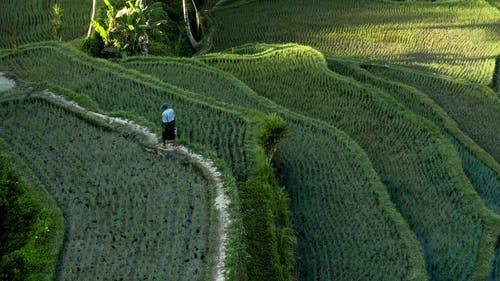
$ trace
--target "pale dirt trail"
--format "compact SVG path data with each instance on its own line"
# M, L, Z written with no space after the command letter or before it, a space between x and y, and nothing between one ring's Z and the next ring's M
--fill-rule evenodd
M151 132L147 128L125 119L107 116L102 114L90 111L82 107L76 102L68 100L64 97L56 94L45 89L41 94L50 98L58 101L86 114L93 116L112 124L117 124L124 127L133 132L143 135L147 143L155 145L159 150L172 151L184 155L193 160L201 164L204 170L210 175L211 179L215 185L216 189L215 207L217 212L217 230L216 253L214 260L215 267L212 272L212 280L217 281L225 281L225 270L224 265L228 241L227 233L227 229L231 223L228 211L229 199L225 193L223 184L220 173L217 169L213 161L191 151L187 148L179 145L175 146L168 145L161 148L158 136Z
M225 281L225 270L224 265L228 241L227 230L231 222L228 211L229 199L225 193L222 178L213 161L191 151L187 148L183 146L174 146L168 145L165 147L160 147L158 136L151 132L145 127L139 125L129 120L107 116L102 114L90 111L80 106L78 103L68 100L64 97L56 94L47 90L43 90L40 94L69 106L79 111L102 120L111 124L117 124L126 128L126 129L144 136L146 142L156 146L158 150L171 151L183 155L199 163L211 178L216 188L215 206L217 215L217 230L216 252L213 258L215 266L212 271L212 280L217 281ZM0 71L0 92L15 88L15 82L7 78Z

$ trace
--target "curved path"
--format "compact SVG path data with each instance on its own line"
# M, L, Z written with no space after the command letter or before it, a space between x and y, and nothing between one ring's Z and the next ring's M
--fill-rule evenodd
M161 148L158 136L151 132L145 127L139 125L129 120L109 116L91 111L82 107L76 102L68 100L64 97L47 90L43 90L40 94L56 100L77 110L85 113L91 116L96 117L111 124L117 124L124 127L129 130L144 136L147 143L155 145L159 150L172 151L184 155L193 160L201 164L203 168L210 176L216 187L215 207L217 211L217 228L216 255L213 257L215 266L212 272L212 280L217 281L225 281L225 270L224 265L226 254L228 240L227 233L227 229L231 221L228 212L229 199L225 194L220 172L218 172L214 163L210 160L206 159L202 156L191 151L187 148L179 145L177 146L168 145Z
M215 185L216 189L215 207L217 212L217 225L216 229L217 233L214 260L215 267L212 272L211 276L211 280L218 281L225 281L225 270L224 266L228 241L227 229L231 221L228 212L229 199L225 193L222 178L213 161L191 151L187 148L183 146L175 146L167 145L165 148L160 146L158 136L151 132L145 127L138 125L131 121L119 118L111 117L98 113L90 111L80 106L78 103L68 100L64 97L56 94L47 90L43 90L40 94L69 106L79 111L102 120L111 124L117 124L131 131L142 135L147 143L156 146L158 150L171 151L186 156L190 159L200 163L203 168L208 174ZM0 71L0 92L9 90L15 87L15 82L7 78Z

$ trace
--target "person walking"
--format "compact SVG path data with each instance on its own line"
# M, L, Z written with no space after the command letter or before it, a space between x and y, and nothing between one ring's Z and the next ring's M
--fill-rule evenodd
M167 142L171 142L175 146L176 129L175 122L175 114L173 109L168 107L168 103L164 103L162 106L162 144L163 148L165 146Z

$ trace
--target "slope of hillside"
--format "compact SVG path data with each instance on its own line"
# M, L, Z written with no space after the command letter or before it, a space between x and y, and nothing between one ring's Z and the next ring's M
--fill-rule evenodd
M130 136L121 135L105 127L94 126L99 122L86 123L78 114L72 113L43 99L27 99L1 103L0 118L0 135L10 147L12 152L20 156L33 171L57 202L62 211L68 226L66 232L65 242L58 269L57 280L94 279L98 276L104 279L117 278L179 280L193 280L204 278L210 274L210 267L206 266L211 263L210 240L214 233L212 204L213 187L203 176L196 166L177 158L148 151Z
M65 229L65 224L63 216L55 201L29 168L15 155L9 153L7 144L0 138L0 219L2 223L0 227L0 280L28 280L53 281L56 275L56 267L63 244Z
M500 11L492 6L485 0L431 1L334 1L330 0L308 1L297 0L261 1L232 1L213 10L217 30L213 42L217 51L248 43L258 42L267 43L285 43L294 42L312 46L325 53L365 58L409 66L458 77L486 85L492 81L495 64L495 58L500 52Z
M463 112L467 112L469 116L474 112L481 111L484 120L500 120L500 105L495 110L495 105L499 101L487 91L485 95L470 93L478 88L471 85L467 88L472 91L456 92L444 100L452 100L456 104L461 105L456 107L448 106L446 108L460 117L456 122L431 97L435 95L445 95L447 87L437 85L427 84L430 89L444 88L446 90L430 93L429 95L411 86L391 81L374 75L368 71L371 67L362 62L333 57L328 57L328 65L331 70L343 75L351 77L361 82L383 91L396 99L417 114L426 118L436 124L446 137L450 140L461 157L464 171L483 200L496 214L500 216L500 166L497 161L460 130L457 123L473 125L471 121L463 117ZM492 139L482 136L479 140L486 140L490 143L500 143L500 132L492 133L498 130L496 122L483 122L474 129L487 135ZM467 103L470 99L474 99L474 103ZM496 146L489 146L492 150L496 150ZM479 87L478 92L486 90ZM405 72L401 67L397 71ZM409 72L407 76L411 76L414 72Z
M245 229L234 234L230 245L232 256L228 258L228 275L230 279L253 278L264 280L290 280L294 263L293 250L295 241L288 218L287 197L277 185L271 172L265 163L264 154L261 148L256 145L255 132L263 115L258 112L225 104L192 92L186 91L165 83L160 83L152 78L105 61L91 58L63 44L43 43L24 47L17 51L0 58L0 69L7 72L22 83L42 83L44 87L49 87L98 111L124 116L139 121L158 133L161 114L159 107L166 101L176 110L179 142L202 146L216 153L218 158L224 160L237 181L243 209L238 216L243 222ZM71 69L71 72L61 71L61 69Z
M290 137L280 145L281 150L280 157L282 162L278 168L281 172L281 181L290 194L292 218L294 229L298 234L300 280L354 280L358 279L371 280L427 280L421 250L409 229L390 201L386 191L364 153L358 146L343 133L328 125L293 113L258 95L234 77L192 59L137 58L124 61L123 65L155 76L164 81L185 89L205 94L222 101L260 110L264 112L277 112L288 121L291 129ZM196 84L184 77L198 77Z
M53 38L51 22L52 18L52 8L55 3L59 4L63 12L61 36L65 40L71 40L86 35L92 12L92 0L26 0L24 1L0 1L0 48L10 48L27 43L50 40Z
M450 115L456 122L458 127L466 134L481 146L485 150L495 158L497 162L500 162L500 124L491 120L500 120L500 101L495 94L490 88L454 80L426 73L396 68L385 67L374 65L365 65L364 68L378 76L414 87L423 92L430 97Z
M458 155L453 149L451 143L440 134L438 128L430 122L411 113L389 96L376 92L353 81L330 71L323 56L312 48L294 45L286 46L255 46L250 45L233 51L245 54L217 54L205 57L204 61L223 70L230 72L243 81L258 93L294 111L323 120L338 127L359 143L367 153L389 192L393 201L411 226L422 246L430 280L484 280L489 273L494 245L494 237L498 236L500 224L497 216L487 209L462 171ZM267 51L251 54L255 50L261 50L267 47Z

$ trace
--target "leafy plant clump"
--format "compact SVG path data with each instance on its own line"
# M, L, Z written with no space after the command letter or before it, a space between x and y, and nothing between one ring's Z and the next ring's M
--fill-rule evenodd
M0 280L51 280L56 259L52 249L57 230L57 224L50 211L42 206L40 200L30 193L28 187L12 169L9 164L10 160L6 157L0 154L0 273Z
M52 13L51 11L52 18L51 22L52 26L52 35L54 40L58 40L61 41L62 39L61 32L63 25L62 19L63 15L63 10L60 6L60 5L56 3L52 8Z
M149 37L148 33L158 28L162 24L166 23L166 20L161 20L151 21L154 15L162 10L160 2L154 3L149 6L144 5L142 0L127 1L125 6L118 9L108 0L104 0L106 7L106 17L102 23L95 20L91 22L96 31L102 39L104 43L104 47L103 52L118 55L135 55L139 54L144 55L148 55L148 47Z
M257 135L258 143L264 148L267 158L268 165L270 164L274 155L277 150L279 142L285 138L289 136L289 131L288 124L280 117L275 113L273 113L268 115L261 126Z

